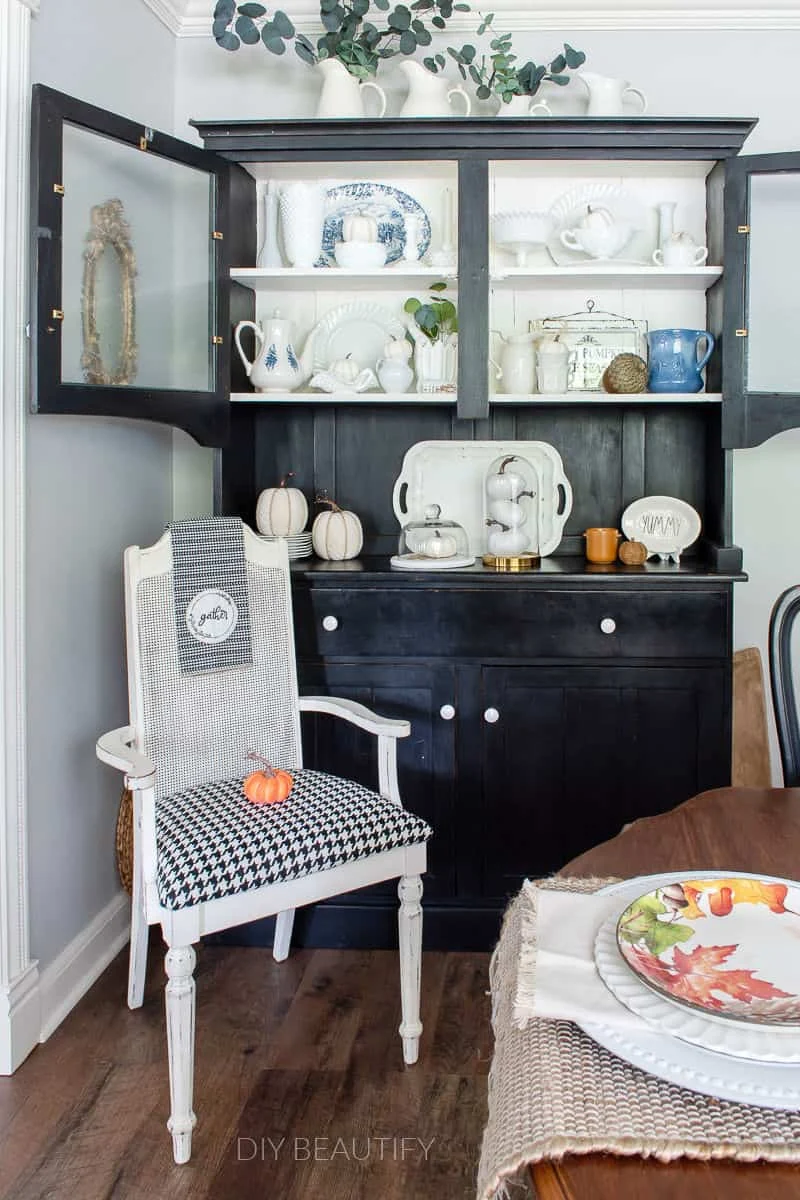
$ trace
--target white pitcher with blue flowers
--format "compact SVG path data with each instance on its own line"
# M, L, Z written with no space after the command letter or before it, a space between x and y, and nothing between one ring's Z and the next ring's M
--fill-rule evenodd
M275 309L272 316L262 323L245 320L238 323L234 333L235 344L249 379L256 391L268 393L282 393L293 390L302 385L310 376L313 364L312 357L313 335L309 336L303 352L298 354L294 347L293 321L280 317L280 309ZM242 329L250 329L254 332L256 348L253 360L249 359L242 347L240 337Z

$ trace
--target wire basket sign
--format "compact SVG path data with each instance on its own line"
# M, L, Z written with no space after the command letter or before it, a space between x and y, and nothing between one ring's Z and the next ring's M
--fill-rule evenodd
M611 360L621 353L634 353L647 360L647 322L596 309L594 300L589 299L585 309L574 313L548 317L532 322L531 328L536 334L559 333L559 340L568 347L567 390L580 392L603 391L602 377Z

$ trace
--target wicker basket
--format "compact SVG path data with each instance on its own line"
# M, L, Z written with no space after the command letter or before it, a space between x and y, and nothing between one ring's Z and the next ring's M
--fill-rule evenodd
M118 873L122 886L130 896L132 892L133 860L133 800L132 793L128 788L124 788L121 795L116 827L115 840L116 860Z

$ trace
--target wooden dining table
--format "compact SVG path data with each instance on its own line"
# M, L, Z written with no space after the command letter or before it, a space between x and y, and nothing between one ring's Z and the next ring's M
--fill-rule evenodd
M730 787L699 794L668 813L635 821L616 837L571 861L560 873L565 876L626 877L657 872L710 869L753 872L800 879L800 789L762 789ZM543 1161L530 1167L537 1200L800 1200L800 1166L767 1163L711 1162L680 1159L668 1164L642 1158L593 1153Z

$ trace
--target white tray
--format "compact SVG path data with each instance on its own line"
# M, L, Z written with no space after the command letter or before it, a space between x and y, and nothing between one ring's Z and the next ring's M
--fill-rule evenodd
M737 1058L702 1048L663 1033L643 1033L632 1040L630 1036L608 1026L580 1023L584 1032L612 1053L649 1073L690 1090L728 1100L762 1107L796 1111L800 1110L800 1079L796 1064L765 1063ZM732 871L698 871L691 872L667 872L625 880L600 889L602 893L620 895L620 912L647 889L681 878L729 877ZM746 872L735 871L736 876L748 877Z
M443 518L455 521L466 530L471 554L480 555L486 551L485 500L485 478L489 467L496 458L516 454L537 466L541 483L541 502L539 508L539 553L544 556L552 553L561 542L564 525L572 509L572 490L564 472L562 460L557 450L548 443L539 441L424 441L412 445L406 452L393 492L393 508L400 526L424 519L425 508L433 504L439 504Z

